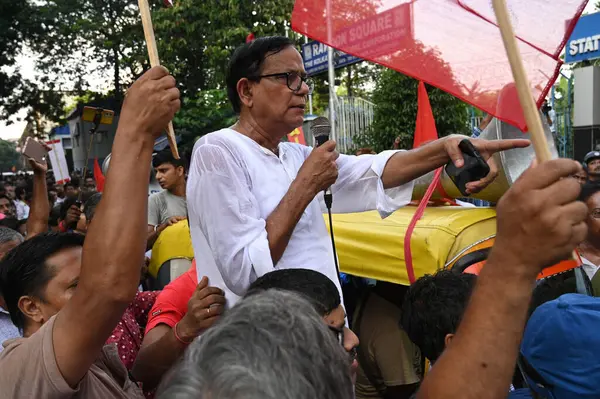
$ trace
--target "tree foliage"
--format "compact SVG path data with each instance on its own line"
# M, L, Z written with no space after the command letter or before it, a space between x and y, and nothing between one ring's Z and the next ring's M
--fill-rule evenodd
M400 148L412 148L417 111L417 97L418 81L387 68L379 76L371 99L375 104L374 121L369 130L358 138L358 145L364 147L370 147L379 152L391 148L396 137L400 137ZM466 133L468 116L466 104L454 97L434 87L427 86L429 97L439 136L455 133Z
M236 121L236 117L230 104L227 97L226 91L221 89L214 89L200 91L194 96L189 96L183 99L182 109L176 114L173 125L177 126L177 134L182 136L182 147L184 150L190 150L196 140L204 134L232 125Z
M16 145L15 143L0 139L0 172L10 171L13 166L17 166L19 158L19 154L16 149Z

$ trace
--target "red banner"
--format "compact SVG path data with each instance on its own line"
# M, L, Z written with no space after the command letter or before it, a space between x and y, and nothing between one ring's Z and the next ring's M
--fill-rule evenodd
M526 125L514 85L512 74L490 1L477 0L429 0L425 1L389 0L296 0L292 16L292 26L294 30L349 54L375 62L439 88L523 130ZM508 6L523 61L530 83L531 92L539 107L559 74L560 54L587 1L583 0L565 0L550 2L546 0L508 0Z

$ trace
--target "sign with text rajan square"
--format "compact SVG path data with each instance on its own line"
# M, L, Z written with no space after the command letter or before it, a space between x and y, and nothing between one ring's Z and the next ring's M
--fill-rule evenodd
M565 62L570 63L593 59L600 58L600 12L588 15L580 18L567 43Z
M347 53L382 65L441 89L470 104L522 130L528 128L519 102L510 65L497 23L491 1L474 0L296 0L292 16L292 27L295 31ZM563 49L588 0L506 0L532 96L540 107L558 75Z

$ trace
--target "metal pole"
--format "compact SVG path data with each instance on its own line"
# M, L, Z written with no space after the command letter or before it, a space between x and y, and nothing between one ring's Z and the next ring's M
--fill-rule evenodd
M330 108L329 116L331 127L330 139L336 140L336 133L335 112L334 108L335 104L335 72L333 62L333 48L330 46L328 46L328 65L329 87L329 110ZM332 22L332 13L331 0L327 0L327 24L328 42L330 45L333 41Z
M313 113L313 102L312 93L309 93L308 97L309 105L309 114L312 115ZM306 36L304 36L305 42L306 45L308 42L308 37Z

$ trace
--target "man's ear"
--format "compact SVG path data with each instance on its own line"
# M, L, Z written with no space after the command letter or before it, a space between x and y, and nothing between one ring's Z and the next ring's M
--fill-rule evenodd
M241 78L238 82L236 87L241 104L242 104L249 108L253 107L253 85L250 80L246 78Z
M24 314L26 318L33 320L36 324L42 324L45 322L44 318L40 304L40 300L37 298L29 296L23 296L19 298L18 305L20 311Z
M179 166L176 168L176 172L178 176L183 176L185 174L185 170L183 166Z
M444 339L445 348L448 348L451 343L452 339L453 341L454 334L450 333L451 334L447 334Z

